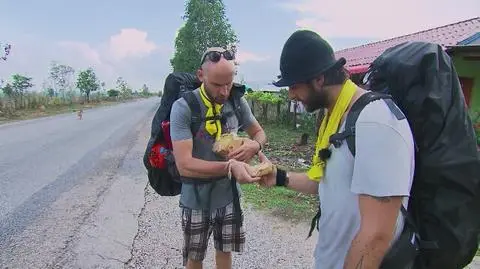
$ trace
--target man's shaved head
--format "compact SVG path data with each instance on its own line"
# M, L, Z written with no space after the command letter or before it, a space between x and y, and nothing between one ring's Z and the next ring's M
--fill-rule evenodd
M220 61L215 63L211 61L206 61L202 64L201 68L204 72L204 74L208 73L212 71L216 73L231 74L235 75L235 64L231 61L225 60L223 57Z
M205 57L206 54L211 51L219 52L223 52L226 50L219 48L211 48L205 52L202 58L203 63L197 73L198 78L203 82L206 90L209 96L217 103L222 104L226 102L229 96L235 74L235 65L233 60L227 60L223 56L216 62L212 61L209 57Z

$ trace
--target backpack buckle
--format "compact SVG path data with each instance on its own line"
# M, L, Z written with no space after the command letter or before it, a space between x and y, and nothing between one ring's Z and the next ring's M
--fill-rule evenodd
M341 145L343 141L346 137L350 135L349 132L342 132L340 133L336 133L330 136L329 141L335 148L339 148Z

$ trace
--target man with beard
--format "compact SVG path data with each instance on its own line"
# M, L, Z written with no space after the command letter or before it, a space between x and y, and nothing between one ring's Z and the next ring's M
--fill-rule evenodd
M401 205L407 206L414 170L414 146L412 133L406 119L398 120L393 114L384 100L373 101L362 110L355 125L356 153L354 157L345 142L336 147L329 142L329 136L344 130L344 121L351 107L366 91L353 83L344 68L345 58L335 59L333 50L329 44L316 33L305 29L292 34L286 42L283 48L280 61L281 79L273 84L279 87L288 87L290 98L303 102L307 112L313 112L319 109L326 109L326 114L319 131L312 166L307 173L295 173L277 169L271 174L262 178L261 184L267 186L283 186L299 192L319 195L321 215L318 221L319 236L314 254L316 269L367 268L378 268L390 245L401 233L404 221L401 211ZM265 155L260 154L261 161L269 162Z

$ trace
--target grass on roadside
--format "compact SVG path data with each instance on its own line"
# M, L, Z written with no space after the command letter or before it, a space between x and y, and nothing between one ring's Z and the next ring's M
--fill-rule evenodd
M305 171L309 167L313 152L315 139L314 128L303 130L293 130L292 127L281 124L267 123L269 124L261 124L267 134L268 142L264 150L267 157L275 164L290 171ZM276 187L268 189L259 186L255 184L244 184L242 188L245 201L253 205L254 208L267 211L275 215L293 221L307 221L311 219L316 212L318 205L317 197L313 195L305 195L283 188ZM307 145L303 146L296 145L302 133L307 133L309 137Z
M129 101L104 101L102 102L94 102L86 104L80 104L62 105L46 106L45 110L35 109L24 109L15 111L14 115L5 116L0 114L0 124L9 122L39 118L56 115L70 113L74 113L83 108L84 111L92 108L109 106L118 104Z
M243 184L242 188L244 199L251 204L252 204L255 209L264 210L274 215L294 222L299 221L303 221L311 219L315 215L318 204L315 196L311 196L300 194L290 190L282 188L273 188L267 189L255 184Z

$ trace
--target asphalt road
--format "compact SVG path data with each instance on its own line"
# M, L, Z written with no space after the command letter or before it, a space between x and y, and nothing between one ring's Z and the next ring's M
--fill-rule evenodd
M130 172L133 165L139 174L143 172L141 164L141 153L149 134L144 131L142 143L138 145L137 155L128 163L127 154L139 139L139 130L149 130L151 119L160 100L158 97L109 107L86 110L82 120L77 120L75 113L0 125L0 268L50 268L54 266L62 267L60 259L64 259L58 249L68 248L74 234L81 228L88 216L99 208L99 199L121 176L121 171ZM138 198L143 206L143 189ZM44 257L40 255L45 251L51 253ZM146 177L141 178L145 187Z

